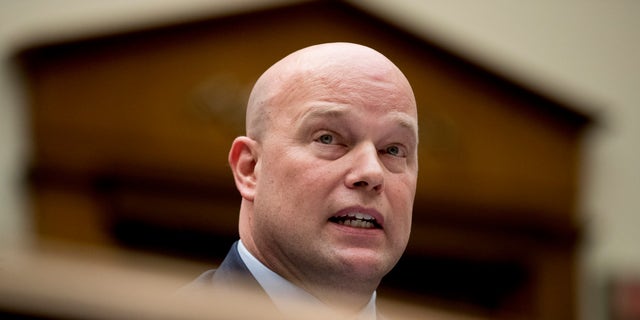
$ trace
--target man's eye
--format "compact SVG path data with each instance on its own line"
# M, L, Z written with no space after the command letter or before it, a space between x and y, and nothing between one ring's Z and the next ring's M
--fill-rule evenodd
M323 144L330 144L333 142L334 138L332 135L328 134L324 134L319 137L318 137L317 141Z
M385 149L385 151L386 153L391 155L394 156L405 156L402 154L402 150L397 146L390 146Z

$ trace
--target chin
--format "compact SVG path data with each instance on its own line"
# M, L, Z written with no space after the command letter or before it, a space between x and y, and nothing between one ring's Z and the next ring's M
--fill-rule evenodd
M392 260L387 256L382 255L378 252L367 250L358 249L343 257L343 265L348 273L351 275L361 275L365 278L381 278L392 269L397 260L390 261Z

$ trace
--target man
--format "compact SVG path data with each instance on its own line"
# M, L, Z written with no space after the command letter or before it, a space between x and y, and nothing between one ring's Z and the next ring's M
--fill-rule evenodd
M250 95L246 116L246 136L235 138L229 154L229 162L242 199L239 218L240 241L235 244L217 271L210 271L202 275L196 282L207 285L233 284L239 275L245 275L247 281L257 283L281 312L288 312L292 301L306 301L338 310L343 314L375 318L375 291L383 276L389 272L400 258L409 239L418 168L417 155L418 133L416 102L410 85L400 70L382 54L364 46L347 43L329 43L308 47L291 54L269 68L257 81Z

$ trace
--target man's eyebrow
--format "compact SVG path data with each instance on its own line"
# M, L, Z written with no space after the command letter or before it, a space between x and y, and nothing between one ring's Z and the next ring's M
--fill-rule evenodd
M308 119L321 118L339 118L344 116L347 112L347 108L342 106L317 106L309 108L309 110L301 115L300 118L305 123Z
M415 139L415 143L418 143L419 138L418 127L417 119L405 113L396 111L391 113L392 116L400 127L410 132Z
M418 132L418 129L417 120L414 118L405 113L399 112L394 112L392 117L396 118L396 119L400 126L407 128L416 133Z

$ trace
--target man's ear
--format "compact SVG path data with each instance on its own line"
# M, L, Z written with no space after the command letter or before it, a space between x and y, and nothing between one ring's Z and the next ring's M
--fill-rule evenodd
M243 198L249 201L254 201L256 182L256 166L258 158L257 142L245 136L241 136L236 138L233 142L228 158L229 163L234 176L236 186Z

